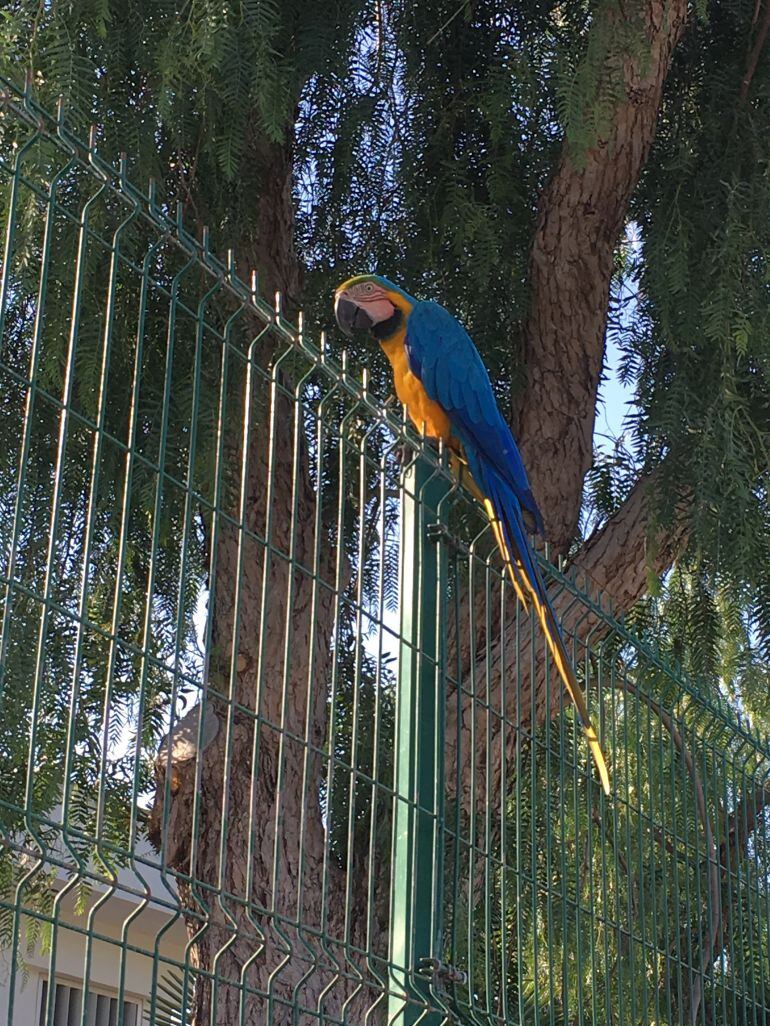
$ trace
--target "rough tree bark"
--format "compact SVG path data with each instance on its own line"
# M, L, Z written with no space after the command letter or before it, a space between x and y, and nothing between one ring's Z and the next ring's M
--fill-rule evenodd
M364 948L368 929L373 950L385 935L387 904L378 900L374 918L367 915L365 860L352 859L354 880L349 880L329 853L318 788L324 778L329 683L334 625L337 551L329 511L322 508L322 538L316 538L315 522L319 495L311 480L302 407L290 396L292 385L282 376L272 398L264 380L256 386L245 485L246 536L239 529L241 447L233 446L227 461L232 485L215 548L215 580L209 598L212 621L209 703L220 723L216 739L202 754L199 772L194 758L175 766L171 801L162 837L165 762L158 760L153 835L167 865L176 870L191 946L190 962L202 971L195 979L193 1026L296 1023L297 1008L339 1020L343 1009L358 1022L377 998L365 962L352 956L352 947ZM257 232L239 247L258 271L263 295L281 291L287 317L297 310L303 274L294 247L291 147L254 138L251 152L262 172ZM269 342L256 358L265 369L274 355ZM319 578L308 572L318 548ZM231 661L235 662L235 688L230 692ZM263 575L268 605L262 617ZM268 497L273 523L268 532ZM227 833L222 846L223 810ZM320 942L322 931L334 940ZM259 539L268 540L272 556Z
M165 863L182 874L178 884L191 940L191 964L203 970L196 980L193 1014L194 1024L258 1023L275 1022L291 1021L291 1002L314 1009L333 974L309 967L331 965L311 933L321 928L325 844L318 793L326 726L327 686L334 615L334 548L329 538L320 539L319 581L296 568L313 566L317 494L311 483L300 407L278 386L271 416L269 387L262 377L252 390L253 413L245 476L245 533L239 531L242 445L233 442L227 454L228 495L215 542L207 523L209 549L214 548L214 571L209 601L212 624L208 701L219 720L217 739L203 752L198 773L194 759L177 766L165 833L161 839L164 766L159 765L154 814L156 842L162 846ZM294 248L291 146L253 138L250 155L262 173L256 235L243 239L238 250L259 273L262 294L283 293L290 314L300 294L301 272ZM255 358L266 369L273 355L269 340ZM271 438L273 455L268 529L268 485ZM340 888L329 865L329 886ZM235 663L234 689L230 688L231 661ZM336 921L337 905L325 922ZM263 584L268 599L263 617ZM295 426L301 443L295 452Z
M688 3L684 0L651 0L605 9L605 16L625 20L640 37L640 53L622 57L625 97L615 107L607 133L579 157L567 140L554 174L541 197L531 256L531 308L522 349L527 383L515 416L515 427L534 492L544 516L547 535L557 556L567 552L576 532L585 476L592 463L592 442L597 398L604 351L613 256L633 192L646 162L655 133L663 86L675 48L685 28ZM611 75L619 54L608 54L606 75Z

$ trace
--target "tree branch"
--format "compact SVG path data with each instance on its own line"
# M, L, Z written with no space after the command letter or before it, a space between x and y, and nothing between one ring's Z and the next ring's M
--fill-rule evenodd
M628 32L631 18L641 20L648 50L643 57L608 53L600 80L617 74L617 62L621 58L626 95L615 105L608 128L579 162L568 139L564 143L555 174L541 197L531 256L532 306L526 330L523 354L528 384L516 414L516 429L534 492L544 514L547 533L557 553L564 554L576 532L585 475L592 462L592 437L603 356L614 251L633 191L646 161L654 135L663 86L675 48L684 30L687 13L687 0L647 0L640 15L636 4L627 15L621 7L611 16L629 23L617 27Z
M585 575L618 610L625 612L639 599L646 587L650 572L660 574L670 567L676 556L683 549L687 536L687 502L680 505L678 520L664 531L653 534L651 496L660 475L659 469L639 478L623 504L607 522L590 536L570 562Z
M466 811L487 786L493 794L499 793L502 765L513 765L519 731L505 728L507 722L528 731L533 721L542 722L549 716L558 716L566 701L554 679L546 680L544 659L538 658L538 671L531 674L530 633L513 619L501 630L499 612L502 604L490 593L475 603L475 615L467 611L457 630L460 664L466 674L474 662L475 694L485 694L485 703L479 703L466 691L447 703L446 752L447 781L452 781L458 763L466 767L458 799ZM654 534L652 518L651 490L659 471L641 478L618 511L586 541L573 562L621 612L627 609L647 590L649 573L659 573L669 567L687 538L686 509L674 528ZM566 588L553 596L554 609L566 632L584 640L599 626L599 615L587 610ZM510 673L513 659L521 676L517 686L502 690L502 683ZM498 712L489 722L477 722L487 705ZM485 602L493 603L494 614L488 617L479 611ZM491 767L492 779L487 783L487 766ZM486 739L481 743L472 744L474 737ZM470 766L475 762L475 779Z
M740 100L743 104L748 96L749 89L770 29L770 0L765 0L763 16L756 39L748 57L746 72L742 81L740 91ZM760 4L758 0L752 24L757 22Z
M757 784L744 798L727 820L726 829L726 839L721 846L722 853L721 864L726 867L730 865L732 861L728 856L728 851L733 854L745 855L746 846L750 837L755 830L758 818L770 804L770 781L766 781Z

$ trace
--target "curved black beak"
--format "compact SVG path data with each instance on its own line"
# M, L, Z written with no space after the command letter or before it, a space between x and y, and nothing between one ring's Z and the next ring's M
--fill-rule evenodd
M335 315L339 328L346 337L352 337L355 331L371 330L375 324L365 311L354 303L340 295L335 298Z

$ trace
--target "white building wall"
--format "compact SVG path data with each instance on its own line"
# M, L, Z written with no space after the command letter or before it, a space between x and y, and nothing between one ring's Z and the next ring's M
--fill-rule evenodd
M120 873L117 889L94 914L89 926L89 912L105 891L95 889L91 894L87 908L81 915L76 912L74 894L70 892L61 899L55 958L55 975L57 980L82 989L87 945L87 937L78 931L89 928L106 939L91 941L89 988L115 996L119 985L121 965L125 965L125 999L141 1004L149 998L152 986L154 955L158 961L158 973L185 961L186 930L182 919L152 901L137 915L137 908L141 903L140 897L120 889L121 883L131 890L139 889L139 881L129 869ZM51 954L42 952L39 943L31 953L26 950L25 927L23 922L19 947L25 967L16 973L12 1018L10 1007L11 951L0 949L0 1022L13 1026L39 1026L41 982L48 979L51 966ZM165 902L173 902L173 896L157 871L142 867L141 872L153 896L158 896ZM136 916L124 929L124 925L132 914Z

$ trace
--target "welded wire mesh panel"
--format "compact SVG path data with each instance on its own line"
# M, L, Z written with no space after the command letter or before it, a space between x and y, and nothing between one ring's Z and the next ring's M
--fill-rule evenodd
M144 193L98 156L98 132L80 142L25 94L5 85L0 108L0 205L3 222L0 375L0 844L0 1009L11 1023L426 1023L760 1023L770 1015L769 751L723 703L715 706L611 616L587 584L542 565L610 762L614 793L605 799L534 622L519 608L478 505L448 471L444 455L414 436L347 357L293 327L230 258L220 261L151 190Z
M544 1022L765 1022L768 1011L768 765L766 749L721 708L709 707L691 686L633 638L591 598L591 590L553 572L548 575L556 606L571 636L573 655L610 755L613 795L606 800L597 783L582 735L571 714L549 717L565 700L552 679L537 628L515 608L515 599L501 584L499 567L477 558L472 546L469 555L455 556L449 572L458 639L471 648L447 674L444 847L443 963L466 971L468 978L452 983L448 1005L463 1021ZM474 598L463 603L463 585Z

